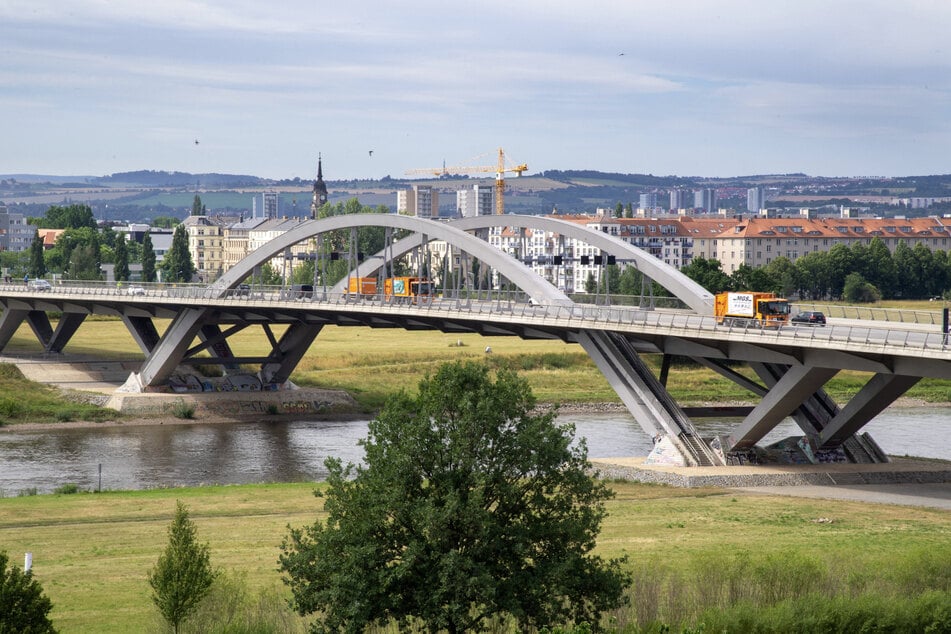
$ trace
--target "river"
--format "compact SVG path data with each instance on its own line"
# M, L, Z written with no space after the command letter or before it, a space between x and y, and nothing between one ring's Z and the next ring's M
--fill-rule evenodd
M326 478L324 459L332 455L346 462L359 462L363 453L357 442L367 434L367 420L329 422L310 421L90 427L0 432L0 496L11 496L26 492L48 493L65 484L74 484L83 490L120 490L217 484L310 481ZM890 408L865 427L887 454L951 459L951 408L947 407ZM558 420L576 425L577 435L586 439L589 457L646 456L653 444L627 412L606 413L562 414ZM704 437L725 433L739 421L735 419L697 421L697 428ZM790 419L775 429L762 444L801 433Z

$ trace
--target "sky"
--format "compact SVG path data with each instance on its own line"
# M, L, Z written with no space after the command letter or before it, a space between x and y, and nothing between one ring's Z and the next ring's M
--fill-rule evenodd
M577 169L683 176L724 176L800 172L816 176L897 176L951 173L951 3L946 0L573 0L448 2L444 0L279 0L1 0L0 5L0 174L103 175L140 169L248 174L269 178L314 178L319 153L326 180L402 177L411 169L493 166L502 147L509 166L526 163L530 173Z

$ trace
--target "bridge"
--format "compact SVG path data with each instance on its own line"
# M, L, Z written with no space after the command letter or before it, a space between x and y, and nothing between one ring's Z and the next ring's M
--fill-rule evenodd
M179 366L220 364L226 374L248 365L257 366L260 383L278 390L289 385L290 375L326 324L434 330L561 340L581 344L645 432L658 441L653 456L692 465L740 464L764 459L758 442L786 417L791 415L804 433L782 452L812 461L886 462L888 458L861 428L923 377L951 378L951 347L944 332L864 320L821 328L762 329L717 322L712 315L713 296L674 268L613 236L549 217L489 216L445 222L383 214L359 214L307 221L246 257L211 286L143 287L142 294L130 295L102 285L58 284L48 291L33 290L19 284L0 285L0 352L25 320L48 353L60 353L88 315L101 314L120 317L146 358L121 389L128 391L163 391ZM331 232L351 232L351 246L359 227L381 227L386 233L384 251L371 256L348 252L351 278L392 272L393 263L414 252L416 263L425 263L432 240L449 245L446 261L455 262L458 253L459 270L445 277L440 296L407 301L348 293L346 278L333 288L316 286L306 292L283 288L250 291L241 285L257 267L301 244L311 244ZM585 241L602 253L623 260L668 290L689 308L682 310L660 310L653 305L621 306L578 304L517 259L482 240L491 227L546 230ZM665 388L672 356L688 357L742 386L761 399L727 435L702 439L690 419L705 412L681 407ZM868 382L841 407L822 388L842 368L870 373ZM260 327L272 348L264 357L235 357L227 338L249 327ZM516 291L485 290L473 287L471 271L464 269L472 258L500 274ZM643 360L645 354L662 354L661 372L656 377ZM736 363L748 363L758 381L734 369ZM160 335L156 319L172 320ZM273 325L287 326L278 337ZM60 315L54 328L50 314Z

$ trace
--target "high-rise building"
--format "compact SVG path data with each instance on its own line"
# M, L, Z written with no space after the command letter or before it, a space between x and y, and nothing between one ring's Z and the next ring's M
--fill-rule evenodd
M694 208L703 210L709 214L715 213L717 209L717 201L716 190L712 188L706 188L702 189L694 190Z
M277 192L262 192L262 204L263 218L268 219L272 219L280 217L279 200L279 196Z
M646 193L640 194L639 199L639 209L655 209L657 206L657 194L653 192Z
M669 202L668 209L672 211L683 209L687 207L687 194L683 189L674 189L669 190Z
M747 211L757 214L763 209L765 208L765 202L764 191L762 187L755 187L747 189Z
M473 185L472 189L464 189L456 191L456 205L457 215L464 217L469 217L489 215L493 215L494 195L494 188L481 185Z
M321 207L328 202L328 191L323 179L322 170L322 163L320 154L318 154L318 166L316 178L313 185L313 191L311 207L311 218L315 220L318 216L318 212Z
M413 185L411 189L397 191L397 213L427 218L433 218L438 217L438 192L431 186Z

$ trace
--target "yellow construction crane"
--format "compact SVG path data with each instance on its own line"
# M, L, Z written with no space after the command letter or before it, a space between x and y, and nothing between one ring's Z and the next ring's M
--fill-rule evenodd
M437 176L443 176L474 173L488 173L495 172L496 176L495 191L495 214L504 214L505 173L515 173L518 177L529 168L524 163L510 167L506 167L503 149L499 147L498 152L498 163L494 166L456 166L437 168L428 168L408 170L406 175L425 174L431 174Z

